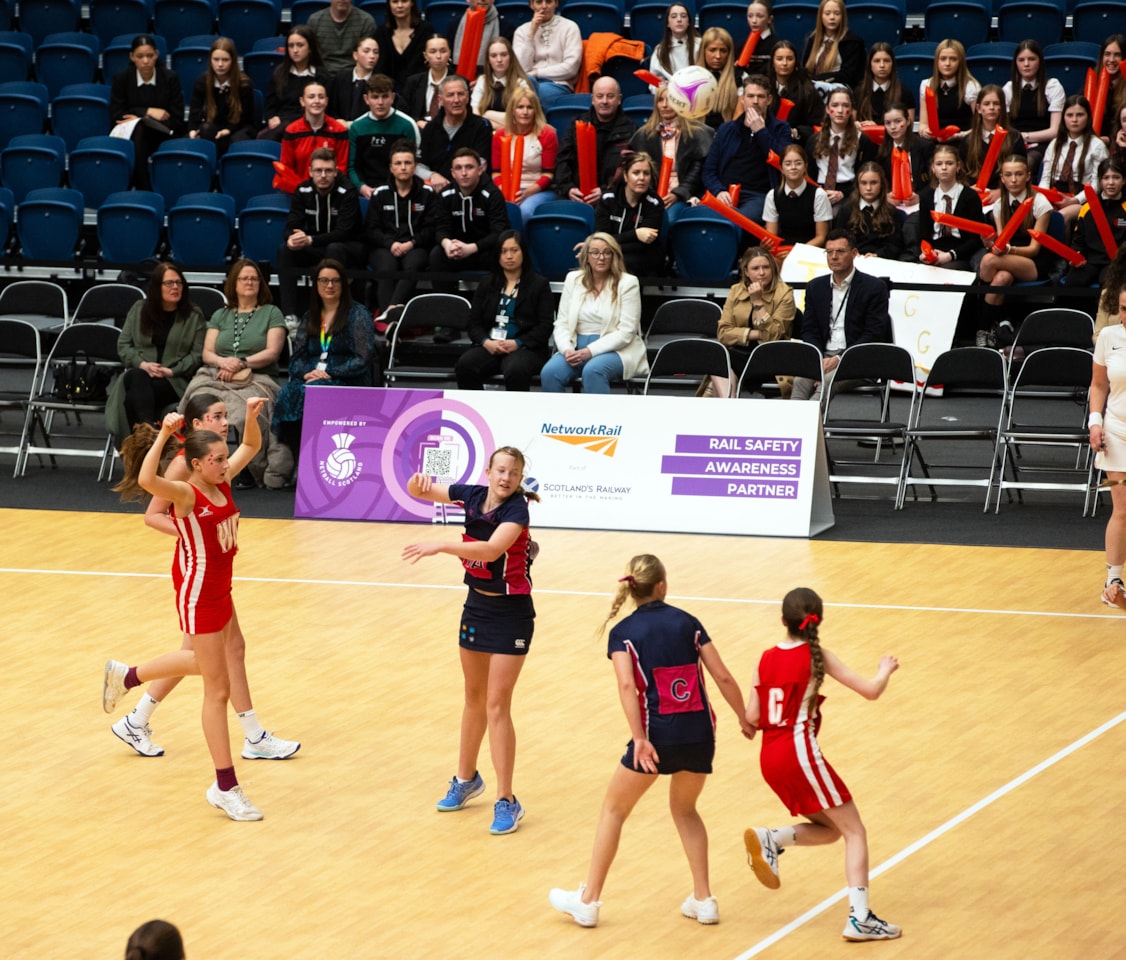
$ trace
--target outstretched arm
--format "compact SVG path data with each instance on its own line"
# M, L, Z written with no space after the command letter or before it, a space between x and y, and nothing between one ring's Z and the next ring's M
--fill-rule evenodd
M513 522L500 523L488 541L433 541L409 545L404 548L402 558L413 563L423 557L444 553L463 559L481 561L489 563L503 555L514 543L524 529L523 525Z
M234 477L251 461L261 446L261 433L258 417L266 401L266 397L251 397L246 402L246 412L245 423L241 443L229 460L229 476Z
M899 662L896 657L888 655L881 657L877 672L872 678L864 678L844 664L837 656L826 649L822 648L826 673L845 686L869 700L878 699L887 687L890 677L899 667Z

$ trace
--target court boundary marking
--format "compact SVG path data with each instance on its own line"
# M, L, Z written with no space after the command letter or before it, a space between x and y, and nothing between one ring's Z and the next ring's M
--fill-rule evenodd
M1046 770L1073 754L1126 720L1126 711L1124 711L1021 774L956 815L871 870L869 874L870 880L882 874ZM737 956L734 960L748 960L775 944L848 896L848 888L844 887Z

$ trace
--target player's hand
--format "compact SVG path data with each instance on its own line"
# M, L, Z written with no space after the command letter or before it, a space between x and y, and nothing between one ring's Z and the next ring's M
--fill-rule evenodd
M659 757L652 743L646 739L634 739L633 759L634 769L644 772L656 774L658 770Z
M439 550L441 544L434 542L424 543L410 544L404 547L402 553L402 559L407 560L413 564L423 557L432 556L436 554Z
M246 402L246 415L247 419L256 418L265 406L266 402L266 397L249 397Z
M414 496L424 496L430 492L433 484L433 478L429 475L419 472L412 475L408 481L408 491Z
M162 432L170 435L180 429L184 421L183 415L176 412L169 412L163 419L161 427Z
M757 731L757 727L749 722L745 717L741 716L740 719L740 725L743 736L749 740L754 740Z
M899 660L894 656L890 655L886 655L881 658L879 665L879 674L889 676L899 668Z

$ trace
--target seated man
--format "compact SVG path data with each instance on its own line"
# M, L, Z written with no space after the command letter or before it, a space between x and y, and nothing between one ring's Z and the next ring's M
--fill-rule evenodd
M556 163L556 178L555 187L560 197L595 205L605 191L613 190L623 157L631 151L630 142L637 127L632 118L623 113L621 87L615 79L603 76L593 84L590 111L576 119L591 123L595 130L599 182L585 196L580 188L574 121L562 136Z
M480 157L488 157L491 151L492 129L487 120L469 112L469 86L464 77L452 75L442 81L440 92L441 109L438 116L424 130L421 137L419 175L436 190L443 191L450 185L451 160L463 148L469 148Z
M437 245L432 249L429 268L436 273L491 270L495 263L495 248L499 234L509 228L506 203L500 191L486 175L486 166L482 155L470 148L461 148L454 153L450 168L454 183L442 191L437 200ZM457 281L437 280L433 281L434 289L443 292L456 292Z
M352 66L352 52L360 38L373 36L377 27L371 14L353 5L352 0L332 0L327 6L309 16L307 24L316 36L317 46L327 73L333 74Z
M831 382L841 354L847 347L866 342L892 342L888 287L882 279L857 271L854 262L858 254L854 237L845 229L833 229L826 240L826 256L831 274L817 277L807 285L801 335L802 339L817 346L823 356L824 380ZM820 399L823 383L799 377L794 382L791 399ZM857 382L834 384L833 390L846 390Z
M295 173L298 180L303 180L310 175L310 162L312 154L318 149L329 148L333 153L336 166L342 174L348 174L349 130L341 123L327 115L327 88L320 79L311 79L305 84L299 101L304 111L303 116L286 127L282 137L281 163Z
M347 177L339 172L335 162L336 156L330 148L320 148L314 151L310 163L310 178L298 185L293 195L285 229L285 240L278 249L277 258L281 310L287 317L298 316L305 311L298 302L297 290L299 271L315 265L324 258L335 259L349 267L365 264L365 247L360 237L361 217L358 194Z
M393 109L394 92L392 78L376 73L368 81L364 100L370 112L356 120L349 129L348 173L352 183L364 198L370 198L375 188L391 182L389 167L391 146L404 139L414 144L417 152L420 135L414 123L408 116Z

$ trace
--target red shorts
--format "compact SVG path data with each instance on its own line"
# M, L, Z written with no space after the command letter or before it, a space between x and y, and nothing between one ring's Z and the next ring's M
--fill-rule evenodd
M844 783L822 756L812 730L804 726L801 730L783 729L769 732L763 741L760 762L763 777L792 815L805 816L842 805L851 800L851 795Z

